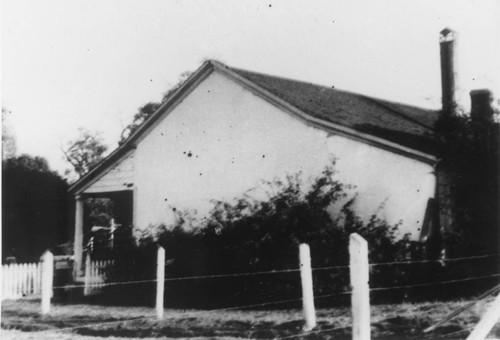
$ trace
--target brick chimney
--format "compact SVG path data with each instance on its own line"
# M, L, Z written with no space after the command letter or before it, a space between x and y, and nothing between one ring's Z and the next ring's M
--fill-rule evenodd
M456 78L455 63L455 44L457 33L447 27L440 32L440 46L441 68L442 99L442 110L445 115L456 115L457 111L457 105L455 95L455 82Z
M478 89L470 92L471 102L471 120L478 122L492 122L494 118L494 111L492 105L493 97L492 92L488 89Z

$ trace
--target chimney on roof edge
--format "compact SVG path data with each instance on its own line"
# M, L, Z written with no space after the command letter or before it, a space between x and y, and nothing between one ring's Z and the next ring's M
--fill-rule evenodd
M470 92L471 102L471 111L470 115L472 120L478 122L492 122L494 119L494 111L492 106L493 98L492 92L488 89L478 89Z
M445 115L453 116L457 114L457 105L455 95L455 82L456 78L455 63L455 44L457 33L447 27L440 32L440 49L441 71L442 99L442 110Z

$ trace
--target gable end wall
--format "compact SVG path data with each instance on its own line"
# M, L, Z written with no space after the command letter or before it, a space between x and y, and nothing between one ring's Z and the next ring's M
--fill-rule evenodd
M392 224L402 221L401 232L410 232L417 239L422 224L428 199L434 197L435 181L432 165L313 127L256 95L219 72L213 72L205 79L167 115L159 119L149 132L138 143L135 155L137 227L172 223L172 207L179 209L195 209L202 215L207 212L213 199L228 200L240 196L249 189L258 187L264 181L291 174L302 173L304 178L317 175L337 157L338 177L342 182L356 186L350 194L358 196L354 207L365 220L375 213Z
M99 193L118 191L129 190L131 189L135 181L134 176L135 167L134 160L134 153L130 153L110 169L101 177L83 191L84 194Z

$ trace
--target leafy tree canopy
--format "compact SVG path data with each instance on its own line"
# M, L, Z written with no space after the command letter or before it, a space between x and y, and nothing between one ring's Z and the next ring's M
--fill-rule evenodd
M465 252L476 253L484 251L496 252L500 251L498 239L500 221L498 211L500 203L500 178L499 174L500 156L500 124L492 120L475 120L466 115L452 116L443 115L437 124L436 128L438 135L438 154L441 160L438 169L442 171L449 180L449 198L452 203L453 224L452 228L456 233L447 236L447 243L452 250L461 254Z
M161 102L150 102L144 105L139 108L137 113L134 115L132 123L131 123L124 128L120 136L119 145L123 144L150 116L160 108L160 106L170 98L176 90L180 88L184 82L191 74L191 72L185 72L181 74L181 75L176 85L169 90L165 93L163 95Z
M68 142L66 147L62 148L65 158L71 165L78 176L81 177L91 170L91 168L104 158L104 155L107 150L107 146L103 142L100 132L92 132L84 128L79 128L79 137L75 140Z
M18 262L28 262L37 261L42 253L48 249L57 250L55 246L68 240L67 229L68 216L67 183L55 172L51 171L45 159L37 156L21 155L22 156L7 159L2 162L2 176L3 180L2 197L2 261L8 256L15 256Z

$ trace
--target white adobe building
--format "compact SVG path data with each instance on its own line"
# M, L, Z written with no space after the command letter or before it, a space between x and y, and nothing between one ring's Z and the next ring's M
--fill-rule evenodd
M212 199L231 200L263 181L301 172L305 178L317 175L336 158L337 180L356 186L351 193L357 195L353 208L365 220L375 213L392 225L401 221L400 232L411 234L414 239L424 237L433 228L429 210L436 195L436 159L433 148L434 124L439 116L439 112L386 101L313 84L233 68L216 61L207 61L196 71L122 145L70 188L76 203L75 240L75 267L81 275L84 234L84 200L87 196L112 198L119 209L116 217L120 223L142 228L152 224L167 224L172 218L169 206L207 211ZM446 110L453 105L453 57L445 53L451 39L443 39L442 47L443 85L443 102ZM443 36L451 33L445 30Z

